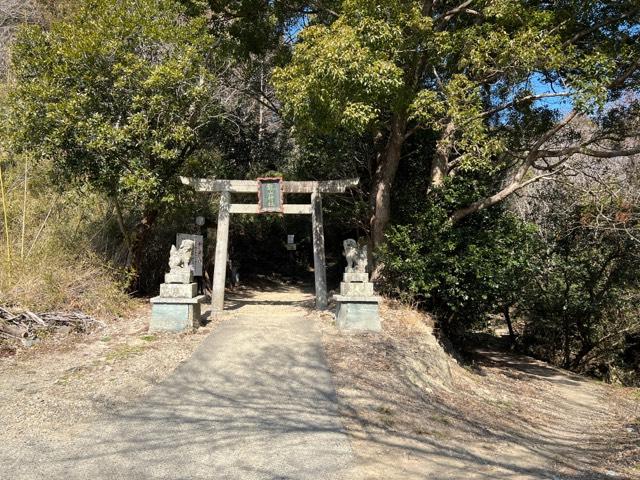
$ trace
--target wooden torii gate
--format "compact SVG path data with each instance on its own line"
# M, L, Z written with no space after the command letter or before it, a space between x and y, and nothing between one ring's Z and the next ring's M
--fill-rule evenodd
M217 315L223 312L230 214L251 214L270 213L293 214L311 214L312 219L316 308L324 310L327 306L327 290L321 193L332 194L343 193L349 188L358 185L358 179L319 181L284 181L280 178L260 178L256 180L226 180L180 177L183 184L191 186L198 192L220 192L220 198L212 293L212 315ZM231 204L231 193L258 193L258 204ZM311 204L286 204L284 195L289 193L311 193Z

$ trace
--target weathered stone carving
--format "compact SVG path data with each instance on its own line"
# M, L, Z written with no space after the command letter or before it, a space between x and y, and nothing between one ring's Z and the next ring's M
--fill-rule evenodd
M360 247L354 239L348 239L343 242L344 251L343 253L347 261L347 266L345 270L346 273L365 273L368 265L367 250L366 244Z
M369 282L369 277L367 271L367 249L366 245L359 246L355 240L348 239L343 242L344 250L344 255L347 260L347 265L340 288L340 295L333 296L337 303L336 320L338 327L345 330L359 330L380 331L379 304L380 298L374 294L373 283Z
M181 273L190 268L189 265L192 257L194 246L194 241L186 239L182 241L180 247L177 249L173 244L170 253L169 265L171 274Z
M152 311L150 326L150 331L164 330L178 332L193 329L199 327L201 312L200 304L204 299L204 295L197 296L197 284L193 282L193 276L190 266L195 244L193 240L186 239L181 242L179 248L171 247L169 263L170 272L165 275L165 282L160 287L160 295L151 299Z

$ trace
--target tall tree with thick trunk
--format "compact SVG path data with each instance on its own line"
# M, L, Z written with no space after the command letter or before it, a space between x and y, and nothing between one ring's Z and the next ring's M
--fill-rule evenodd
M501 0L389 0L345 0L331 24L312 24L301 32L290 63L275 72L274 82L285 112L300 137L342 130L386 138L385 148L377 154L372 182L371 238L374 246L380 246L390 219L391 193L396 172L409 140L423 129L434 134L428 138L436 138L432 156L423 160L430 165L429 189L415 194L428 196L446 187L452 175L472 179L479 175L493 178L493 192L480 192L466 204L453 205L449 220L455 223L476 212L500 202L527 185L561 172L568 158L579 153L600 160L639 152L632 140L638 136L638 95L627 95L626 101L614 103L623 92L638 92L640 59L640 7L636 1L604 2ZM588 117L595 128L582 129L577 119Z

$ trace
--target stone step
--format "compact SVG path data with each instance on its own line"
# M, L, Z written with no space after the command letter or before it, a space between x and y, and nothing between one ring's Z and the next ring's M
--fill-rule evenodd
M343 296L374 296L373 283L369 282L341 282L340 289L340 294Z
M164 283L160 285L160 297L167 298L194 298L197 294L197 283L192 283L187 284L171 283Z

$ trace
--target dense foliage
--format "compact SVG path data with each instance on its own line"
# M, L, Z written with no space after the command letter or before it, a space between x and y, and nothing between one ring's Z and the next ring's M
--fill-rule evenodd
M531 228L510 214L499 212L478 216L460 228L454 228L447 222L446 211L440 207L433 206L415 217L410 224L393 226L387 236L387 241L381 250L385 266L384 281L390 293L413 302L418 302L443 316L443 325L449 334L460 335L471 328L481 326L487 319L487 315L511 306L515 301L530 273L535 240Z
M579 113L603 113L602 107L622 91L637 88L638 30L629 27L640 19L638 2L618 2L606 8L599 2L546 2L503 0L453 1L393 1L345 0L334 22L314 24L302 31L291 62L275 72L274 82L284 104L284 111L301 137L344 129L360 134L367 131L378 149L373 165L371 236L374 247L381 244L390 213L394 179L410 139L421 130L433 132L434 154L424 160L430 164L428 194L445 185L445 178L455 175L493 174L496 183L481 196L448 212L454 223L475 212L497 204L544 174L558 172L572 153L581 152L601 158L612 154L599 148L611 140L622 142L637 130L637 114L622 107L609 112L596 130L585 132L574 126ZM557 100L564 99L575 111L565 116Z
M603 171L602 166L590 166L585 173L562 183L545 187L543 191L533 191L532 210L524 216L538 224L540 246L531 260L536 270L517 304L525 321L522 326L522 343L525 348L539 356L569 368L590 372L613 379L640 381L640 378L626 377L627 372L637 372L640 365L640 323L638 304L640 289L640 257L638 196L640 188L637 163L622 161L613 171Z
M146 229L155 219L165 203L172 201L178 181L177 175L188 156L200 143L204 134L220 121L221 111L214 97L216 62L214 40L209 34L204 17L189 18L175 2L166 0L139 0L124 2L97 0L84 2L67 20L55 22L46 30L40 26L26 27L18 34L13 51L16 86L10 93L5 125L14 151L29 151L39 158L52 160L57 180L80 185L87 183L113 201L121 217L126 206L140 211L139 221L133 232L123 229L124 237L130 247L130 261L138 265Z

